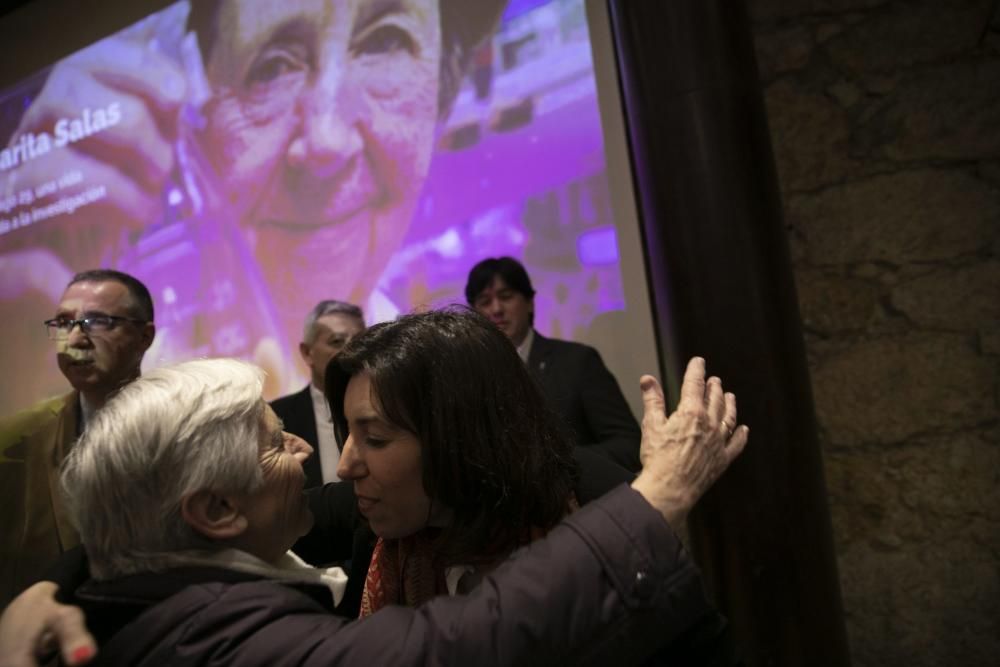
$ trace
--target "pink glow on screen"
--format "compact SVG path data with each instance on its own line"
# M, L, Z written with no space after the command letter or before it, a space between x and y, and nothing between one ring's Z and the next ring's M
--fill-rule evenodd
M132 273L149 285L156 307L157 339L145 358L147 367L198 356L237 356L257 362L269 372L268 397L299 389L307 378L296 351L303 319L315 302L332 297L360 304L371 323L422 307L464 302L463 288L469 267L486 256L511 255L523 260L536 286L536 326L546 334L578 339L600 313L624 308L587 22L582 0L527 3L520 10L484 17L480 3L452 0L402 3L403 10L375 18L365 13L366 0L338 0L325 25L310 9L317 1L239 2L217 18L227 29L211 35L187 33L189 5L180 2L0 93L0 279L0 321L7 346L0 353L10 380L0 392L0 415L66 389L41 323L53 314L63 287L74 272L103 265ZM456 34L482 36L484 41L449 52Z

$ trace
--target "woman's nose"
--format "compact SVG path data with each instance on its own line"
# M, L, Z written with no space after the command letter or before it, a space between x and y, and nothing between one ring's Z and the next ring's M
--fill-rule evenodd
M353 480L362 477L366 474L364 463L359 456L352 436L348 435L341 452L337 467L336 473L339 478L343 480Z
M341 66L331 66L321 73L307 89L302 92L299 103L300 125L296 136L289 145L287 159L290 166L307 169L318 177L331 177L339 172L364 150L364 139L359 127L359 121L362 103L359 86L347 77Z

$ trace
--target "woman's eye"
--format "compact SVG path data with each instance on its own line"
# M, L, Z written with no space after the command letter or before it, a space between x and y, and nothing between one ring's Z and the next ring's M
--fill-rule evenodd
M289 73L300 69L298 62L287 55L283 54L277 54L259 60L251 69L248 75L247 80L249 85L260 84L266 84L272 82L282 76Z
M411 53L415 53L415 41L408 33L398 26L390 25L383 25L368 33L360 42L355 49L357 54L376 55L386 54L399 50L405 50Z
M377 448L383 447L389 443L389 439L373 436L367 436L365 439L365 444L370 447Z

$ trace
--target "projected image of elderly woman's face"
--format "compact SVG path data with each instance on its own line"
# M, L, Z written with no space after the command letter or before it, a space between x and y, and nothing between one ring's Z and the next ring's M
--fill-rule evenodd
M66 389L49 341L39 331L74 272L108 266L135 276L148 286L156 305L158 332L145 357L147 368L199 355L245 358L266 369L268 399L302 388L311 371L295 354L305 316L317 302L332 298L359 304L369 322L386 321L412 309L459 301L469 268L485 255L523 257L539 290L535 321L543 332L579 335L597 315L624 307L600 110L585 0L179 0L121 29L115 11L100 9L84 34L103 37L16 84L0 86L0 329L17 354L0 355L0 362L25 376L17 387L0 388L0 416Z
M314 274L318 266L363 283L376 280L409 224L428 169L438 115L438 90L442 56L438 0L288 0L278 3L251 3L229 0L220 7L215 34L206 58L206 73L214 94L207 108L206 152L222 178L224 193L243 226L249 228L267 281L304 284L289 273ZM361 300L372 284L342 284L340 296Z

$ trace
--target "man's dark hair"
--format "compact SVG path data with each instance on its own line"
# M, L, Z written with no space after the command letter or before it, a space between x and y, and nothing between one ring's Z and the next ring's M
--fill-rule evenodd
M487 258L474 265L469 273L465 289L466 301L472 307L477 296L490 285L495 277L499 276L508 287L520 293L528 300L534 299L535 292L530 279L523 265L513 257L506 256L497 258Z
M569 442L535 382L506 336L483 316L463 307L406 315L393 322L378 324L353 338L344 351L332 359L326 371L326 392L339 442L347 441L348 427L343 407L349 379L363 373L370 377L372 402L382 419L415 435L421 446L423 485L428 497L454 511L453 523L446 529L439 544L439 565L489 563L529 541L533 531L550 529L566 514L578 471Z
M125 286L131 298L127 310L131 317L148 322L154 322L154 310L153 301L149 291L143 283L134 277L126 273L110 269L93 269L78 273L71 279L67 286L83 282L118 282Z
M477 0L473 3L466 0L440 0L439 6L441 29L441 63L439 75L439 90L438 111L439 119L446 117L458 93L466 69L476 48L486 40L492 37L509 0ZM186 28L196 33L200 52L205 62L209 59L214 42L219 30L219 10L222 0L192 0Z

